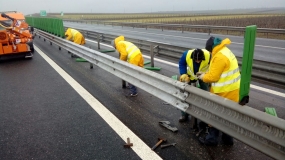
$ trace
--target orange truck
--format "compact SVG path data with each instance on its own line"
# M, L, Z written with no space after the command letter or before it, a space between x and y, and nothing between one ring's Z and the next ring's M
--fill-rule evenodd
M4 12L0 14L0 60L3 59L11 58L16 57L23 57L31 59L33 56L34 49L33 44L33 35L30 33L28 24L25 22L25 18L23 14L19 12Z

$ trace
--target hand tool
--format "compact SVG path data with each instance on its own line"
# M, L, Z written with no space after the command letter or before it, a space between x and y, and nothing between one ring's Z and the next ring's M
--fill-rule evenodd
M202 128L201 131L200 129L196 135L198 137L201 133L203 130Z
M130 139L128 137L127 139L127 144L124 144L125 149L126 148L131 148L129 147L133 146L133 143L130 143Z
M166 142L167 140L162 138L158 138L159 141L157 142L155 146L152 147L152 150L155 150L162 142Z
M176 144L177 143L173 143L169 144L161 145L161 148L165 148L171 146L175 146Z

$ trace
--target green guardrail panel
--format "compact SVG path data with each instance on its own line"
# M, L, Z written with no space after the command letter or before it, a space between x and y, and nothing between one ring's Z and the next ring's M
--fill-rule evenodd
M276 108L265 107L265 112L276 117L277 117L277 113L275 109Z
M38 17L26 17L26 21L29 25L41 30L42 30L60 37L64 38L64 28L62 19L56 18Z
M100 50L100 52L104 53L111 52L115 52L114 48L113 50Z
M146 65L151 63L151 61L147 61L143 64Z
M240 94L239 92L240 100L239 98L241 106L242 105L245 105L249 100L249 96L251 77L252 69L254 50L255 45L256 33L257 28L254 24L253 26L248 26L246 27L244 44L244 48L242 62L241 76L240 89Z
M162 69L159 67L144 67L145 69L152 70L158 70L158 71Z
M76 62L89 62L83 58L76 58Z
M178 80L178 75L174 75L170 77L173 78L171 79Z

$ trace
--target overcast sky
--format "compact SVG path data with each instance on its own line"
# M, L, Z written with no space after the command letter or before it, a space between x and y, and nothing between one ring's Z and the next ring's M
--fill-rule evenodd
M27 14L38 13L42 10L46 10L48 12L59 12L63 11L65 13L71 12L82 13L137 13L148 12L171 11L187 11L210 10L239 9L251 8L280 7L285 7L285 0L44 0L46 1L38 0L0 0L0 11L18 11Z

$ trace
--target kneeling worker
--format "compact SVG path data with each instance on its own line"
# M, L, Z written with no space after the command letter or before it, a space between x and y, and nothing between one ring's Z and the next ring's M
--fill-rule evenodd
M141 67L145 66L144 65L144 60L141 52L139 48L132 43L124 40L124 36L120 36L116 38L114 39L116 40L111 41L111 45L119 52L120 56L120 60L126 61L131 64ZM130 83L127 84L129 85L128 88L129 88L131 92L128 96L134 97L138 95L136 86L135 86Z
M78 31L74 29L70 28L68 28L65 33L66 39L72 41L77 44L82 45L86 44L85 43L85 39L83 35Z
M198 49L185 51L180 59L179 63L179 67L180 73L181 75L179 79L181 82L185 82L189 84L199 82L200 88L206 91L210 91L209 90L208 84L203 82L202 80L198 80L198 78L196 75L197 72L205 72L208 70L211 57L210 53L205 49L201 49L197 48ZM182 111L181 112L182 116L180 117L179 122L184 122L188 120L188 114Z

